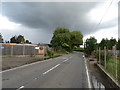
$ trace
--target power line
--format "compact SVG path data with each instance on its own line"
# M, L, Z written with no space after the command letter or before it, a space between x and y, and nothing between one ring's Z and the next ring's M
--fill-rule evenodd
M108 10L112 4L113 2L113 0L111 0L111 1L108 7L105 12L101 18L99 23L96 25L94 29L98 29L97 28L101 23Z

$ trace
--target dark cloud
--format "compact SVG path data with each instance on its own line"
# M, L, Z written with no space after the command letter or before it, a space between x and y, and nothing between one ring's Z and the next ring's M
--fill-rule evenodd
M47 36L47 33L49 33L49 39L52 35L53 31L56 27L66 27L70 29L71 30L80 30L85 36L85 34L89 34L96 31L96 29L92 29L93 26L97 24L89 20L90 16L89 18L87 15L91 9L92 9L99 3L92 2L86 3L81 2L73 3L64 3L58 2L60 3L50 2L45 3L41 2L26 2L28 3L22 2L4 2L2 7L3 9L3 10L2 14L7 17L8 17L9 20L16 23L19 23L26 27L34 29L35 30L30 32L33 33L31 32L41 33L41 29ZM100 28L105 28L109 27L110 29L110 26L114 26L114 23L111 23L111 25L107 24L105 24L99 27ZM36 35L33 37L37 37L40 35ZM41 35L41 37L45 36L46 35ZM44 39L46 39L45 37Z

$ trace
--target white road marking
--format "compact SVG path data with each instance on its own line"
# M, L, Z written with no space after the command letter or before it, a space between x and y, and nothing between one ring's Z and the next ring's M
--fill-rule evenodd
M16 90L19 90L23 88L25 87L23 86L21 86L21 87Z
M47 74L49 72L59 66L61 64L58 64L56 65L50 69L43 73L43 75Z
M65 62L69 60L70 59L67 59L62 62Z
M65 62L72 58L72 56L67 59L62 62Z
M91 85L90 79L88 71L87 64L85 58L84 58L86 71L87 75L88 83L88 87L91 88L92 88Z
M10 69L2 71L0 73L2 73L13 70L25 67L30 66L35 64L44 62L53 60L51 59L47 60L40 61L33 63L24 65Z
M71 59L73 57L71 56L69 59Z

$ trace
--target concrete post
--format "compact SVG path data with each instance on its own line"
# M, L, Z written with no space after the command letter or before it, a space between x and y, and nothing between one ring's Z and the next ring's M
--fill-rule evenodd
M13 54L13 45L11 45L11 57Z
M25 45L23 43L23 57L25 54Z
M104 61L105 65L104 63L105 66L105 70L106 68L106 45L104 48Z
M100 53L100 46L99 48L99 64L101 64L101 59L100 61L101 57L100 59L101 54L100 56L101 51Z
M116 82L117 80L117 55L116 50L116 46L113 46L113 52L114 50L113 54L114 52L114 56L115 68L115 72Z
M35 45L34 48L34 56L36 54L35 51Z

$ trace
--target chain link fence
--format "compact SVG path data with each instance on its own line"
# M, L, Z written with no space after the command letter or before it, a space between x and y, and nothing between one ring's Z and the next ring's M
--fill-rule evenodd
M103 67L107 73L108 72L110 75L111 76L116 80L116 83L117 81L120 85L120 50L116 50L116 46L113 46L112 50L108 50L105 46L104 49L105 50L101 50L100 46L99 49L97 51L97 56L98 62L102 67L103 65Z

